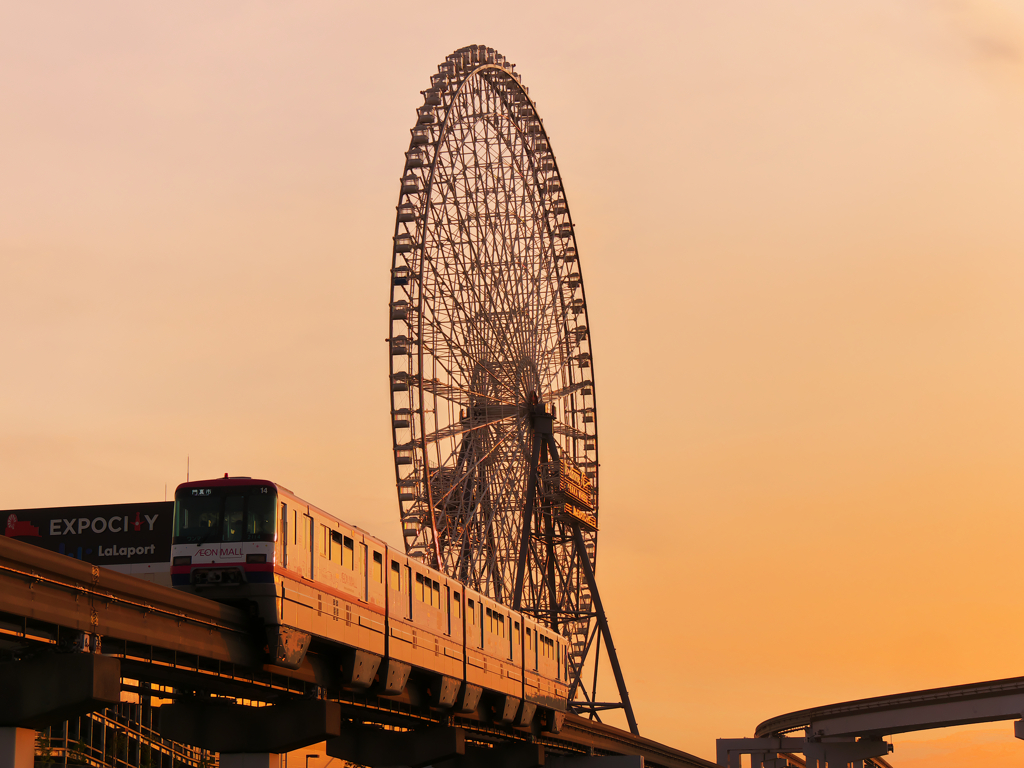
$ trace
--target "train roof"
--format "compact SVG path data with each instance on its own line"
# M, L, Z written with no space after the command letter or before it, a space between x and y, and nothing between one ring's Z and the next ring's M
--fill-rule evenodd
M177 486L176 491L184 489L214 487L250 486L257 485L269 485L281 490L291 493L288 489L275 482L264 479L240 476L230 476L226 474L223 477L193 481L188 481Z

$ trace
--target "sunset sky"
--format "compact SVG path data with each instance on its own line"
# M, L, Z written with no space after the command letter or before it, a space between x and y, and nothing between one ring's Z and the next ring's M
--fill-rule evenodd
M325 509L400 545L388 400L387 300L398 181L422 91L446 54L469 43L492 46L517 64L550 134L576 227L591 320L602 448L599 577L642 734L713 760L715 738L752 735L756 723L787 711L862 697L1024 674L1024 399L1024 0L758 0L504 3L26 2L0 2L0 508L160 500L181 481L230 473L276 480ZM896 737L891 762L900 768L941 768L982 763L1024 767L1024 743L1004 724Z

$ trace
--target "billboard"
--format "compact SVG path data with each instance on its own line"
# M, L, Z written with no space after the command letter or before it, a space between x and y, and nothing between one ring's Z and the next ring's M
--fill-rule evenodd
M140 503L24 509L0 511L0 520L6 536L100 566L129 566L151 564L165 564L169 563L172 532L173 501Z

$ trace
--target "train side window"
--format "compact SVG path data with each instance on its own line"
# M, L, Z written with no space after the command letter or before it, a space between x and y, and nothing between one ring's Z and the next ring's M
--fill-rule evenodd
M461 618L461 594L457 591L453 593L453 599L454 613L456 618Z
M329 558L330 556L331 533L329 528L325 525L321 524L321 532L320 553L321 557Z
M293 544L297 545L299 542L299 538L298 511L293 509Z
M468 623L475 628L476 620L475 602L470 598L467 602L468 612Z
M432 606L439 608L443 608L441 600L441 595L440 584L436 581L432 581L432 598L431 602Z
M421 574L417 573L415 577L416 586L415 587L415 596L420 602L424 602L424 579Z
M330 531L330 561L337 564L341 564L342 560L342 535L336 531Z
M347 567L351 570L355 569L354 560L354 543L352 539L346 536L343 542L343 561L342 563L343 567Z
M374 570L374 575L378 583L383 583L383 560L381 552L373 552Z
M401 591L401 572L399 562L392 560L391 563L391 588L397 591Z

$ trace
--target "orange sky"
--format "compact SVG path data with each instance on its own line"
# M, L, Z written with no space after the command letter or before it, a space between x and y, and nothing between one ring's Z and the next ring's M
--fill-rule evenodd
M0 2L0 508L160 499L183 479L224 473L264 476L397 544L400 539L390 443L385 314L398 179L421 91L446 53L472 42L493 46L518 64L552 139L577 228L593 333L602 444L600 580L643 734L712 758L715 738L749 735L758 721L793 709L903 690L1021 675L1020 543L1024 537L1024 223L1024 1L919 0L464 4L388 3L386 11L344 3L27 3ZM896 738L895 765L945 768L997 753L999 765L1024 765L1024 751L1008 724Z

